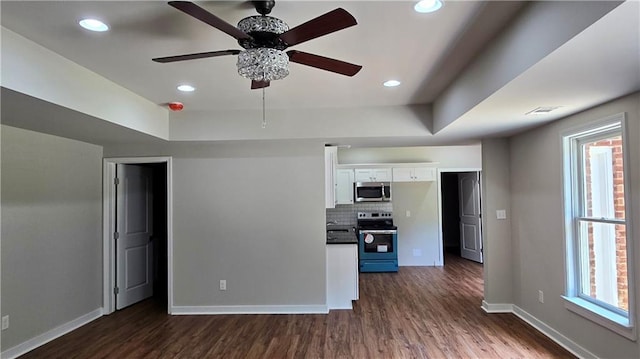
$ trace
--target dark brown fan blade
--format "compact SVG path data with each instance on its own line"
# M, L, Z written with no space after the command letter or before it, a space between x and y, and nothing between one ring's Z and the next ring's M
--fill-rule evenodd
M250 39L251 37L239 29L214 15L202 8L191 2L185 1L170 1L168 4L173 7L212 26L220 30L237 39Z
M251 84L251 89L257 89L264 88L270 86L270 81L259 81L253 80Z
M223 51L218 51L198 53L189 54L157 58L153 58L152 61L160 63L169 63L173 62L205 58L221 56L230 55L235 55L239 54L242 50L221 50Z
M294 50L291 50L287 52L290 61L317 68L349 76L353 76L359 72L362 68L362 66L353 64L338 60L303 52Z
M334 10L315 18L289 30L280 35L280 37L288 46L292 46L340 30L356 25L357 23L354 17L348 12L340 7Z

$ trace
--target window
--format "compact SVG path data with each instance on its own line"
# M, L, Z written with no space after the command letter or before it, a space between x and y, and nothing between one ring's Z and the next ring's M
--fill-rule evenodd
M566 297L567 308L631 339L635 339L635 331L629 297L633 295L631 262L632 258L630 228L627 201L629 197L625 168L624 113L563 135L564 154L565 224L567 262Z

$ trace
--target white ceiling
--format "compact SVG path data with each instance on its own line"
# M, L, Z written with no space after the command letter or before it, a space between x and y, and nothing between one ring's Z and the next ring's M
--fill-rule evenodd
M597 104L640 90L640 1L631 1L618 7L601 19L540 61L531 68L497 91L442 131L442 135L463 138L471 136L504 136L587 109ZM560 107L547 115L526 115L526 113L538 107Z
M362 108L430 103L483 48L517 13L522 4L511 2L493 2L491 6L510 10L491 14L485 1L447 1L441 10L432 14L415 14L412 1L278 1L271 15L283 20L293 27L338 7L346 8L357 20L359 25L292 47L295 49L363 65L363 71L351 78L297 64L291 64L289 77L272 83L266 93L269 109ZM190 53L241 48L233 38L159 1L42 1L1 1L0 6L3 26L160 105L174 100L185 103L185 111L212 112L261 109L263 92L249 89L250 82L236 73L235 56L229 56L165 64L153 63L150 58ZM430 144L476 140L481 137L510 133L570 114L640 89L639 2L633 1L620 6L476 106L431 139L405 138L406 143L386 138L378 145ZM244 17L256 14L254 9L242 1L202 1L197 4L232 24ZM111 26L111 32L91 33L77 27L78 20L85 17L101 18ZM563 106L561 110L548 117L523 117L524 113L536 107L550 105ZM193 84L198 91L187 94L177 92L176 86L183 83ZM402 80L402 86L395 88L384 88L382 82L391 78Z
M133 2L77 2L73 1L25 2L6 2L2 1L2 25L127 88L158 104L181 100L189 110L233 110L261 107L261 92L250 89L250 81L239 76L236 69L236 55L166 64L153 63L151 58L191 53L241 48L233 38L159 1ZM277 1L271 15L282 19L292 27L339 7L346 9L359 21L358 25L307 42L291 48L362 65L364 70L352 78L297 64L290 64L290 75L285 79L273 82L268 90L269 106L273 108L348 107L405 105L420 84L481 3L477 2L449 2L438 14L419 14L413 11L413 2L354 1L344 2L318 1ZM216 2L206 1L197 3L212 13L234 25L242 18L257 14L255 10L239 2L228 1ZM112 30L106 33L90 33L77 26L78 20L88 16L98 17L108 23ZM176 86L181 83L193 84L198 91L187 95L176 92ZM392 78L402 80L403 86L393 89L384 88L381 83Z

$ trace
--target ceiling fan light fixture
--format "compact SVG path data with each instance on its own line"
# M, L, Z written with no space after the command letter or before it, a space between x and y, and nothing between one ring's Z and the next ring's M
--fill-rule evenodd
M434 12L440 9L443 5L443 4L442 0L421 0L414 6L414 10L417 12L422 13L429 13Z
M289 26L283 21L277 18L269 16L252 16L241 19L238 23L237 27L242 31L248 34L252 32L268 32L277 34L281 34L289 30Z
M290 47L356 25L357 21L350 13L342 8L337 8L314 18L291 29L281 20L267 15L275 4L274 0L251 1L262 16L250 16L241 20L236 27L190 1L169 1L170 6L223 32L236 39L243 50L227 50L203 52L154 58L151 60L158 63L168 63L229 55L237 55L237 69L239 75L252 80L250 89L265 89L274 80L282 79L289 74L288 64L292 62L347 76L353 76L361 70L362 66L330 58L294 50L283 52Z
M289 74L289 56L283 51L271 48L255 48L253 49L248 49L239 53L237 62L238 74L244 77L256 81L271 81L281 79L285 77Z

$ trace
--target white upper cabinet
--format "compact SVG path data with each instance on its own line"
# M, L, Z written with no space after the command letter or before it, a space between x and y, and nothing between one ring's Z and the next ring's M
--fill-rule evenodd
M353 204L354 202L353 188L354 180L354 169L337 169L336 195L336 204Z
M408 168L402 167L404 168L393 168L393 181L396 182L413 182L414 173L413 172L414 168Z
M336 191L337 175L336 171L337 161L337 147L334 146L330 147L325 147L325 208L335 208L336 202Z
M391 168L364 168L362 169L355 169L355 182L390 182L392 179L392 173Z
M398 167L393 169L393 182L411 182L432 181L436 181L436 168L428 167Z

